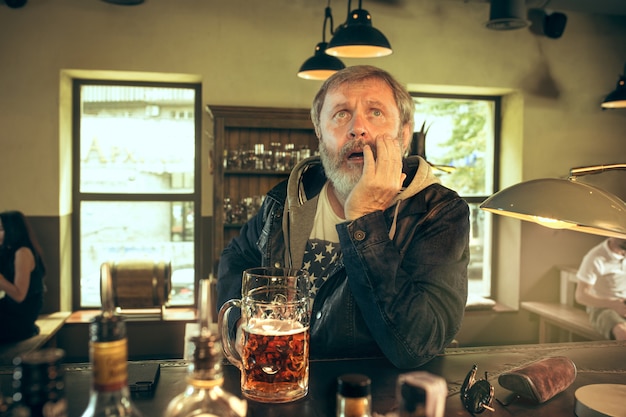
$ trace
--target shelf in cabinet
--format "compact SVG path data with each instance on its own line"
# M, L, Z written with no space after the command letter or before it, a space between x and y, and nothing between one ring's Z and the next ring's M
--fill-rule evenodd
M291 166L288 170L255 169L251 159L240 159L236 162L247 162L238 169L236 163L230 165L228 156L232 157L231 151L242 149L249 150L255 144L262 144L270 150L273 143L281 143L281 153L285 144L292 144L295 149L308 148L313 155L319 144L312 122L309 108L293 109L289 108L252 107L207 105L207 113L213 124L214 141L213 154L221 156L213 160L216 165L213 187L213 195L214 213L212 227L213 232L212 249L213 260L216 266L219 261L223 250L234 235L238 234L243 224L239 223L224 224L225 216L223 211L224 197L231 198L233 206L246 196L263 195L290 176ZM290 155L285 154L285 165L290 166L297 162L298 156L288 159ZM264 155L262 161L266 163L268 155ZM255 157L254 162L259 163L260 159ZM276 161L271 159L272 164Z

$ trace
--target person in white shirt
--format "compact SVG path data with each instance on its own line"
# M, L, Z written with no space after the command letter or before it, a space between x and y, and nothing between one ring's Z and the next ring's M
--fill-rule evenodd
M590 250L584 257L577 273L577 285L575 296L577 302L586 306L592 325L608 339L626 340L626 239L608 238Z

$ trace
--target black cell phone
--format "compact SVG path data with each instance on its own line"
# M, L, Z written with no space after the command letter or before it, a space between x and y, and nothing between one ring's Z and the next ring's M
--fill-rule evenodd
M150 363L138 362L128 362L128 382L129 388L132 393L151 393L155 387L160 375L160 364L151 362Z

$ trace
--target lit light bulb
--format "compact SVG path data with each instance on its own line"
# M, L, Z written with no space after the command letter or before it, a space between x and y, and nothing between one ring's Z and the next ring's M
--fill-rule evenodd
M531 216L533 221L543 226L548 227L554 229L572 229L576 227L576 224L570 222L558 220L556 219L537 216Z

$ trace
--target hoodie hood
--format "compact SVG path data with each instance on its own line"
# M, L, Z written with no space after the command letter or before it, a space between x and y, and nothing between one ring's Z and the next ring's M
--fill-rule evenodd
M407 176L404 187L394 200L394 203L407 199L415 195L429 186L436 183L440 183L439 178L435 175L431 166L426 160L419 156L411 156L403 160L403 171Z
M404 159L403 164L403 171L407 176L404 187L392 202L392 206L395 205L393 218L388 237L392 240L395 235L397 222L397 218L401 202L414 196L432 184L440 183L439 178L435 176L431 166L426 160L419 156L412 156Z

